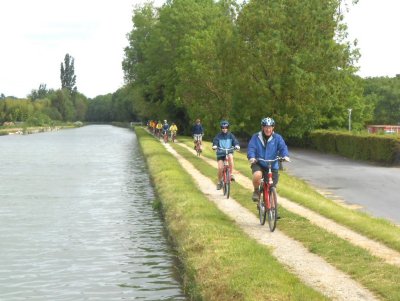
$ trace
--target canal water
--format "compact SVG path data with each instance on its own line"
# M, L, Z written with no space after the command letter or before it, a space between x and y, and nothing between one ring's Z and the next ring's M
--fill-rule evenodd
M0 137L0 300L156 300L185 300L177 274L175 257L167 241L160 216L153 208L154 192L149 182L149 177L133 131L107 125L92 125L80 128L28 135L13 135Z

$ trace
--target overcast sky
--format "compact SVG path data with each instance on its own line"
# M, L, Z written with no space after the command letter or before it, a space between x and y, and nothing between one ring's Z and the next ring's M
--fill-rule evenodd
M124 54L123 50L128 44L126 36L132 29L131 17L134 6L143 3L143 0L0 0L0 92L8 96L25 97L34 89L38 89L40 84L46 84L48 89L60 89L60 65L64 60L65 54L69 53L75 60L75 72L78 90L86 96L91 98L96 96L114 92L124 84L121 64ZM361 67L360 76L394 76L400 73L400 42L397 36L397 31L400 27L400 21L397 15L400 11L400 0L360 0L358 5L352 8L346 18L349 28L350 37L358 39L362 55L359 63ZM155 5L161 5L164 0L156 0Z

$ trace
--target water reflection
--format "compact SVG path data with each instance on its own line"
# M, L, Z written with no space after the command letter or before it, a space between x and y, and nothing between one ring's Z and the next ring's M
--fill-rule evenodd
M0 136L0 245L0 300L184 300L179 283L174 277L174 258L166 241L158 214L152 209L151 202L154 197L134 133L128 130L104 125L96 125L78 129L24 136Z

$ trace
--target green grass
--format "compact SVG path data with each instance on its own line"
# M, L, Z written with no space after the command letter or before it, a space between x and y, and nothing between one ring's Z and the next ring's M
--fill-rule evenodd
M348 242L312 224L306 219L288 211L281 207L280 211L283 218L278 223L278 228L289 236L302 243L309 251L322 257L328 262L335 266L346 273L382 298L388 300L400 300L400 269L391 265L385 263L380 259L371 255L367 251ZM325 198L325 204L321 208L332 202L330 206L331 210L339 210L348 214L354 219L359 218L363 223L366 219L370 223L380 226L381 231L392 231L393 225L370 217L362 213L342 207ZM189 161L202 173L211 179L215 179L216 169L216 162L215 168L204 162L195 156L185 148L178 145L172 145L178 152ZM231 196L249 210L257 214L254 203L250 199L251 191L233 183L231 186ZM292 186L293 192L308 194L308 202L319 202L323 197L316 193L310 188L305 186L298 187ZM236 169L240 170L243 174L250 176L250 168L242 152L235 155L235 163ZM203 154L210 158L216 159L210 147L206 141ZM286 189L290 191L286 177L281 177L279 187L279 191L281 194L281 187L287 185ZM379 232L374 235L385 237L390 237L390 233L381 233ZM305 185L305 183L300 181L295 181L289 177L291 181ZM182 140L190 146L191 140ZM325 212L321 209L315 211ZM330 215L338 215L331 212ZM352 227L356 230L359 227ZM341 220L338 216L337 221ZM318 197L314 196L315 193Z
M136 132L150 172L158 197L161 201L166 224L182 263L184 274L183 280L185 289L191 300L319 300L329 300L318 292L303 284L298 278L283 267L271 254L270 250L251 239L240 230L230 218L223 213L199 191L193 180L179 164L172 155L167 152L156 139L149 135L141 128L135 128ZM193 156L200 164L200 159Z

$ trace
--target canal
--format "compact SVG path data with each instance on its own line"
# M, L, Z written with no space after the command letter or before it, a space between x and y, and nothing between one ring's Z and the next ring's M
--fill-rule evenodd
M0 300L185 300L178 277L175 256L168 242L161 218L152 205L155 195L149 181L149 176L135 136L133 131L108 125L93 125L80 128L28 135L0 136Z

